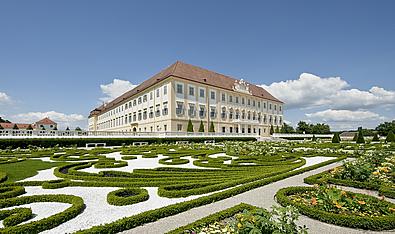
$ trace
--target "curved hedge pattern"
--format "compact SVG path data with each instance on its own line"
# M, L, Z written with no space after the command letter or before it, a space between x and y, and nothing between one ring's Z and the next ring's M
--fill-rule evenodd
M32 203L41 202L53 202L68 203L73 205L62 212L43 219L16 226L11 226L0 229L0 233L38 233L55 227L75 217L83 211L85 207L84 203L82 198L76 196L70 195L37 195L33 196L27 196L11 198L0 200L0 208L4 208Z

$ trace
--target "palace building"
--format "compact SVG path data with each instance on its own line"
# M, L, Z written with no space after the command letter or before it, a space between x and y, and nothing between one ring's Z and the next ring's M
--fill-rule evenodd
M193 122L194 131L197 132L202 121L206 132L210 131L209 126L213 123L215 132L232 133L247 133L265 136L269 135L270 127L281 128L283 121L283 103L261 87L249 83L240 78L240 80L195 66L178 61L142 83L132 90L125 93L114 100L94 109L90 113L88 122L90 131L153 132L186 132L189 120Z

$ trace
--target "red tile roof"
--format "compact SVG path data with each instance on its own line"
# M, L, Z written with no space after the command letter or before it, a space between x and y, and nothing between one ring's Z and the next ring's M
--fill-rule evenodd
M51 124L54 125L57 123L53 121L47 117L41 120L36 122L36 124L40 124L49 125Z
M203 84L205 84L232 91L236 79L229 76L224 75L202 68L192 65L177 61L177 62L168 67L142 83L133 89L127 92L105 105L98 107L91 111L90 116L99 114L118 105L130 97L135 95L157 83L171 76ZM246 82L249 86L251 93L253 96L262 98L282 103L282 102L273 96L267 91L261 87Z
M15 123L0 123L1 126L5 129L12 129L14 127ZM26 124L16 123L16 124L19 130L20 129L27 129L29 126L30 125L32 128L33 126L29 124Z

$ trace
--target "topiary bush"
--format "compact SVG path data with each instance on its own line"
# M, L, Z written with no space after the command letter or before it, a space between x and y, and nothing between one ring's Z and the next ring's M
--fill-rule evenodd
M340 140L340 136L338 132L335 132L332 139L332 143L340 143L341 139Z
M390 130L387 136L385 141L388 142L395 142L395 136L393 132L391 131Z
M149 195L147 190L142 188L126 188L122 189L116 190L107 194L107 202L112 205L120 206L129 205L145 201L149 199Z
M358 144L364 144L365 142L363 134L361 127L358 132L358 136L356 142Z

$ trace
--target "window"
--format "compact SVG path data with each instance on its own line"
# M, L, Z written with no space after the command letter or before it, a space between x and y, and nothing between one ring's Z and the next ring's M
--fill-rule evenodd
M255 107L256 103L254 99L253 102L253 107Z
M249 98L247 101L247 105L250 105L251 103Z
M153 92L150 92L150 100L154 99L153 98Z
M212 118L216 118L216 108L214 107L210 107L210 117Z
M140 96L138 99L138 104L141 104L142 102L142 98Z
M245 99L243 98L240 100L242 101L242 105L246 104L245 103Z
M195 95L194 91L194 87L189 87L189 94L190 96L194 96Z
M156 97L159 97L160 95L160 91L159 87L156 91Z
M277 110L277 105L274 105L274 110Z
M266 102L263 103L263 108L266 109Z
M225 133L226 131L226 127L222 127L222 132Z
M269 104L269 110L273 109L272 108L272 104Z
M223 92L222 97L222 102L225 102L226 100L226 96Z
M133 100L133 106L136 106L137 103L136 100Z
M149 118L153 118L154 114L153 106L151 106L150 109L149 114Z
M238 105L239 101L239 97L235 97L235 103L237 103Z
M162 115L167 115L168 113L168 102L163 102L163 108Z
M166 84L163 88L163 94L166 95L167 95L167 86ZM165 124L165 126L166 126L166 125Z
M282 106L279 106L279 111L282 111Z
M125 105L125 111L128 107L127 102Z
M205 106L201 105L200 108L199 112L199 116L202 118L204 118L206 114Z
M233 98L230 94L229 99L230 104L232 101L233 103Z
M142 116L141 109L138 113L138 120L141 121L142 120Z
M147 110L145 107L143 114L143 119L146 120L147 118Z
M136 122L136 112L134 112L133 115L133 121Z
M164 131L167 131L167 125L165 123L164 127Z
M160 115L160 104L157 104L156 107L156 117L159 117Z
M226 117L226 107L222 107L221 116L221 118L225 119Z
M182 131L182 124L177 124L177 131Z
M183 94L183 85L181 84L177 84L177 88L176 89L178 94Z
M258 104L258 108L260 108L260 101L258 101L257 106Z
M177 105L176 110L176 114L179 115L183 115L184 113L183 106L183 102L178 102L176 103Z
M199 92L199 97L204 98L205 96L205 90L204 89L200 89Z
M143 102L146 102L147 100L147 95L144 95L143 98Z
M189 108L188 113L190 117L194 117L196 114L195 108L195 104L189 104Z
M214 100L215 100L215 92L213 91L211 91L211 99Z

